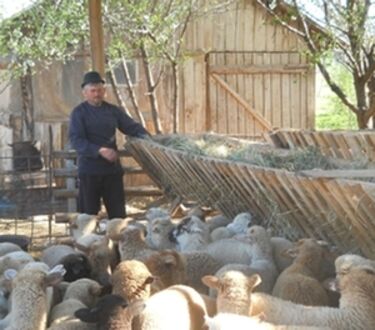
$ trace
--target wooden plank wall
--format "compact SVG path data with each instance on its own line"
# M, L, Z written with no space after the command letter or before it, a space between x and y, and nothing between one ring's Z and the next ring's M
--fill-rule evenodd
M207 79L205 68L205 54L209 53L209 66L252 66L263 67L265 71L248 74L223 74L224 81L240 95L275 127L314 128L315 94L315 71L312 66L303 71L288 72L278 71L266 71L269 66L286 65L300 65L307 64L307 60L302 54L303 44L294 34L278 25L273 24L272 18L260 7L251 0L243 0L238 2L224 12L214 13L196 20L188 27L185 38L185 45L188 55L192 55L186 63L183 73L182 88L184 92L181 105L182 110L180 119L182 123L182 132L188 133L205 131L204 116L206 112L206 92L209 90L211 127L214 131L219 133L249 135L254 136L260 132L260 128L244 113L242 108L214 84L210 83L210 87L206 89Z
M307 177L283 170L262 168L241 162L236 162L193 155L162 146L154 142L146 141L134 141L129 147L133 155L141 164L145 164L145 169L157 174L162 185L175 192L180 196L219 210L229 217L233 217L241 212L249 211L257 217L263 225L273 227L280 234L293 239L304 237L313 237L325 240L335 245L342 252L362 253L369 258L375 258L375 223L373 215L375 211L375 183L356 180L348 180Z
M309 146L317 147L324 155L350 160L353 160L365 157L371 162L375 162L375 131L320 131L298 130L294 130L280 129L264 135L266 139L277 147L294 149L295 148L305 148Z

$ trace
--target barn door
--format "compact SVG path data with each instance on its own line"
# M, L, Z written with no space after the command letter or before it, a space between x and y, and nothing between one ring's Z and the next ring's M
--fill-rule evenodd
M282 127L305 128L311 127L313 123L314 107L314 100L309 90L314 90L314 73L304 61L304 57L298 53L290 52L228 52L211 52L206 57L207 80L206 129L225 134L249 136L259 136L263 132L268 131L274 127Z

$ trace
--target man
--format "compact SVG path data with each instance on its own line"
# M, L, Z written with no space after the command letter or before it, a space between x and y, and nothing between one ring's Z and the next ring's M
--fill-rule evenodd
M126 217L125 208L125 200L123 182L123 171L119 160L115 136L117 128L125 135L142 138L150 135L143 126L136 122L118 107L105 101L105 82L97 71L90 71L85 74L81 86L85 101L74 108L70 116L69 137L72 147L77 150L78 156L79 202L79 212L96 215L100 209L102 197L109 219L117 217L122 218Z

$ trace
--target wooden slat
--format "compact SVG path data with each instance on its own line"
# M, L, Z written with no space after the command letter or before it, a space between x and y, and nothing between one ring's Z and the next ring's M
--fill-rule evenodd
M301 171L297 174L300 174L304 176L314 177L335 178L375 178L375 169L355 170L323 170L316 169L312 170L309 170Z
M125 187L124 192L125 190L125 196L158 196L162 195L162 191L158 188L153 186L139 186L135 187ZM55 198L73 198L78 196L78 189L56 189L52 191Z
M320 171L319 175L313 171L305 171L303 176L299 173L292 173L284 170L266 169L243 163L192 155L165 147L149 141L144 141L132 146L140 154L145 154L144 160L148 159L152 164L144 167L151 171L160 172L163 178L162 186L205 205L218 209L229 217L234 217L238 212L251 211L261 222L268 223L273 218L272 225L282 230L285 235L295 238L307 236L323 239L335 245L343 252L351 251L361 253L370 258L375 258L375 224L372 219L375 208L375 183L347 179L351 177L373 177L373 171ZM292 133L291 138L296 144L302 144L311 139L307 138L302 142L301 137ZM311 172L315 176L305 176ZM327 139L323 143L326 148ZM345 176L345 181L339 178Z
M223 75L224 74L231 74L235 75L246 74L276 74L274 73L282 74L291 73L293 74L306 72L309 68L309 66L304 64L300 64L268 65L265 64L261 65L237 65L231 64L233 65L219 65L210 67L210 72L213 74Z
M268 130L272 128L270 123L253 109L246 101L231 88L230 89L229 85L218 76L214 74L210 75L214 80L216 82L223 88L233 97L235 98L237 102L243 106L251 115L255 117L262 127Z

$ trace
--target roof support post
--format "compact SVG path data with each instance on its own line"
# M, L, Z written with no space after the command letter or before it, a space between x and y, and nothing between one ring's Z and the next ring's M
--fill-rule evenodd
M93 69L99 72L104 77L105 69L104 47L103 34L102 20L101 9L101 0L88 0L89 12L90 34L91 57L92 59L92 65Z

